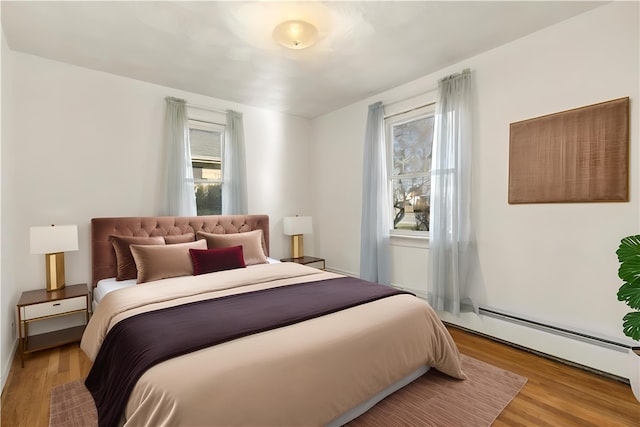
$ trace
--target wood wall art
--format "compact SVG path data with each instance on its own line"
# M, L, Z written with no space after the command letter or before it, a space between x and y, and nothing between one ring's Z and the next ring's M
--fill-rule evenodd
M510 204L531 203L612 202L628 201L629 151L629 98L627 97L517 122L510 124L509 173L509 189L508 200Z

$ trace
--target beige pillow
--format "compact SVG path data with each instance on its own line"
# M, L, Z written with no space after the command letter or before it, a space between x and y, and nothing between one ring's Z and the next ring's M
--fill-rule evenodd
M255 231L227 234L216 234L199 231L196 233L197 238L204 238L209 249L221 248L235 246L242 246L245 265L263 264L268 262L262 244L262 230L253 230Z
M138 271L137 278L137 283L143 283L167 278L180 276L193 275L193 267L189 249L207 249L207 244L205 240L199 240L194 242L173 244L160 246L138 245L131 245L130 248Z
M130 250L130 245L134 244L139 245L164 245L165 241L162 236L152 237L120 236L114 235L110 235L108 240L112 243L116 257L116 281L135 279L137 275L136 265Z

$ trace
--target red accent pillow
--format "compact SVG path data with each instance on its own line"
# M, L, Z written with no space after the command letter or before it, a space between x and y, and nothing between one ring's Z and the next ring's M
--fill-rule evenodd
M242 246L233 246L231 247L208 249L189 249L193 265L193 274L197 275L219 271L241 268L245 268L246 266L244 261L243 250Z

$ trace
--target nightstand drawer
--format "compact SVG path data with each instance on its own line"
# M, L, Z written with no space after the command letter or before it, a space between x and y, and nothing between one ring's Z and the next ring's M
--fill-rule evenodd
M86 310L87 308L86 302L87 300L86 296L80 296L78 297L65 299L30 305L22 307L23 313L22 320L29 320L42 317L51 316L77 310Z

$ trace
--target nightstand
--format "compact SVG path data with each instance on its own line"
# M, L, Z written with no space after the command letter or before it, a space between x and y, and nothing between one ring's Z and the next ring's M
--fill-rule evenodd
M302 256L304 257L294 258L286 258L279 260L282 262L293 262L306 265L311 264L318 263L322 262L322 270L325 270L325 259L308 256Z
M19 333L19 348L21 360L21 366L24 367L24 359L26 354L33 352L58 346L69 343L80 341L89 318L89 292L86 284L78 284L64 287L63 289L49 292L44 289L31 291L23 292L17 304ZM55 331L29 336L29 323L58 317L71 315L84 312L86 319L86 324Z

